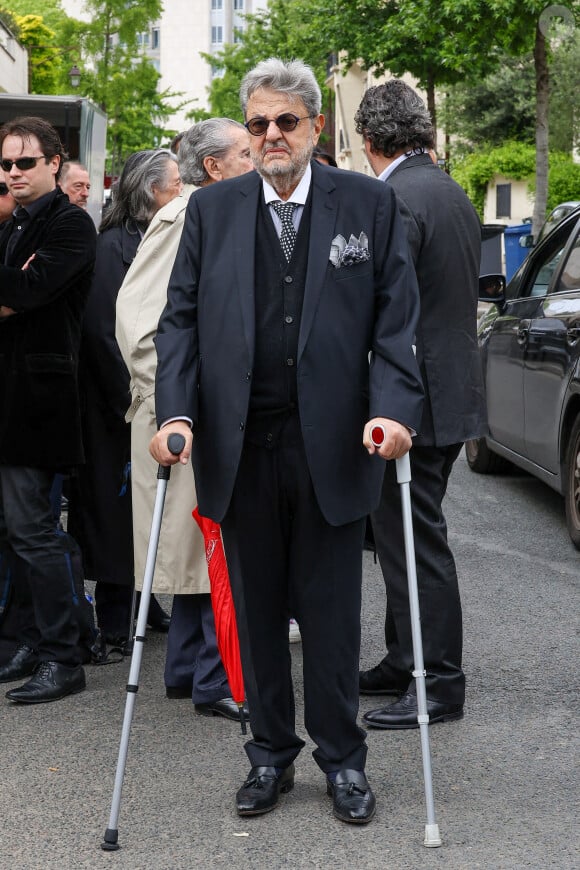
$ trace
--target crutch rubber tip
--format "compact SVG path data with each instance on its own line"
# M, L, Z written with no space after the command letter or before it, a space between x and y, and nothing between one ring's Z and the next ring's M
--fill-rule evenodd
M107 828L104 836L104 840L101 844L101 849L105 851L117 851L120 847L118 843L118 829L111 829Z
M440 837L438 824L425 824L425 831L424 846L433 848L442 846L442 841Z

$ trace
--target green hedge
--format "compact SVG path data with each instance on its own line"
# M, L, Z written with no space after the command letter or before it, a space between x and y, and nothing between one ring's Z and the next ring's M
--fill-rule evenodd
M535 187L535 146L514 142L508 142L500 147L468 155L453 166L451 175L465 190L482 218L485 196L488 184L496 174L500 174L511 180L527 179L529 191L533 194ZM550 154L548 184L548 210L563 201L580 199L580 164L574 164L569 155L556 152Z

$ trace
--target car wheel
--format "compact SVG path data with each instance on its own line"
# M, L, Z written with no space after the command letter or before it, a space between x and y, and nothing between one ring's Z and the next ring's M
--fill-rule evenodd
M485 438L479 438L470 440L465 442L465 449L468 464L472 471L482 474L488 474L499 473L507 468L509 463L503 458L491 451L488 446Z
M570 537L575 547L580 550L580 417L578 417L573 425L567 449L564 481L565 485L565 505L567 526Z

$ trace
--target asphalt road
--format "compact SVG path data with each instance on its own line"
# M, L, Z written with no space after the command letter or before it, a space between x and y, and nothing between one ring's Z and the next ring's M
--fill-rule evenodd
M248 770L239 726L226 720L197 717L188 701L166 701L163 684L164 637L150 633L144 658L132 732L119 823L120 852L106 853L98 848L108 821L130 662L87 670L88 691L54 704L22 707L0 700L0 870L155 870L297 868L369 868L467 870L521 868L578 868L577 672L578 556L567 539L561 499L534 479L517 472L507 477L478 477L469 472L462 454L453 473L446 502L450 539L456 555L463 597L468 701L463 721L435 725L430 729L436 810L444 845L431 851L422 846L425 818L419 732L369 732L368 774L378 798L377 817L367 828L350 827L333 819L322 776L306 748L299 759L296 787L269 816L241 821L234 811L234 794ZM380 656L385 587L370 553L365 553L362 665L374 665ZM302 716L301 645L293 645L299 722ZM372 699L362 698L361 712L377 705Z

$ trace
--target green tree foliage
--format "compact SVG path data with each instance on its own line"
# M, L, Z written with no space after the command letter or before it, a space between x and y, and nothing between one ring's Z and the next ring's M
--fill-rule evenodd
M535 190L535 173L536 157L535 146L517 141L509 141L498 147L468 154L454 166L452 176L464 188L482 218L487 185L497 173L515 180L528 180L529 189L532 194ZM570 155L554 151L550 156L550 163L548 176L550 193L546 207L550 210L562 201L578 199L580 188L580 165L573 163Z

